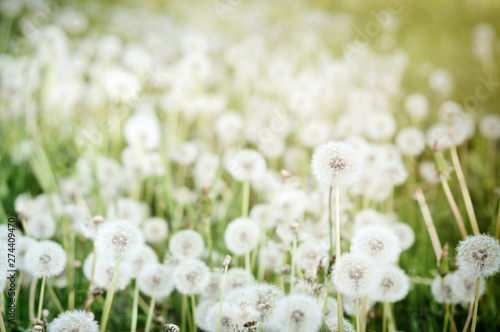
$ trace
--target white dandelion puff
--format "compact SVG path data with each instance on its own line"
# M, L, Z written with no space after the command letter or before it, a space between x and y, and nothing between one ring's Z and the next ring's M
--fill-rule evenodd
M42 241L30 246L25 255L25 267L28 272L37 278L56 276L62 272L66 264L66 254L63 248L59 244L52 241Z
M47 327L48 332L99 332L99 324L94 320L94 316L92 313L83 311L75 310L66 311L58 315Z
M28 219L27 226L30 236L31 236L37 239L48 239L55 235L56 229L56 224L54 218L50 215L41 213L39 214L34 214Z
M479 235L475 236L470 236L460 242L457 248L457 254L456 258L458 263L459 268L472 275L475 277L488 277L498 272L500 268L500 245L498 240L489 235Z
M400 301L406 296L409 291L410 285L409 279L403 270L396 266L386 266L381 268L380 273L380 277L378 282L376 286L372 297L377 300L381 302L386 302L390 303Z
M155 243L165 241L168 234L168 223L163 218L153 217L155 218L150 218L145 221L143 225L144 237L147 242Z
M271 317L271 324L283 331L295 332L312 331L317 331L322 323L321 314L321 309L314 298L300 294L292 294L284 297L276 303L276 305Z
M372 257L377 263L384 264L391 264L396 262L399 257L401 250L399 238L391 228L387 226L368 226L357 232L351 243L351 253L361 253Z
M236 153L226 167L226 168L233 178L239 181L244 181L256 179L264 173L266 169L266 162L263 156L258 152L254 150L245 149L247 150L242 150Z
M238 255L243 255L249 252L254 249L257 244L259 233L259 226L249 218L245 218L241 217L243 218L238 218L230 222L227 227L224 236L225 242L227 247L233 254Z
M191 259L180 263L175 269L173 275L173 280L175 287L180 293L188 295L202 293L208 284L210 280L210 273L209 269L204 262L196 259Z
M342 142L331 141L317 148L312 158L311 166L313 175L314 175L319 183L330 185L350 186L358 176L360 168L360 159L355 151L348 145Z
M376 283L379 277L379 268L371 257L365 254L346 253L341 256L335 264L332 274L334 284L337 290L344 294L353 297L357 296L362 297L371 293L375 290Z
M134 257L136 255L136 251L144 241L143 236L138 227L125 220L118 220L114 221L107 221L100 226L97 232L94 244L99 255L109 256L113 258L114 260Z
M198 232L191 230L181 230L172 235L169 244L169 249L173 256L187 258L196 258L200 257L204 249L204 243L203 238Z
M144 268L139 274L137 280L140 290L145 294L151 297L163 298L169 295L173 290L174 286L171 274L172 274L171 269L161 264L155 263L145 266Z

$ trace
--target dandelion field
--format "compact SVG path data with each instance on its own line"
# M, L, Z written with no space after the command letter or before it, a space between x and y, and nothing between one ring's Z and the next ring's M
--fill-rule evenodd
M174 2L15 0L0 0L0 282L2 286L0 331L88 332L93 331L268 331L500 331L500 171L500 77L499 3L494 1L295 1L279 2L228 0Z

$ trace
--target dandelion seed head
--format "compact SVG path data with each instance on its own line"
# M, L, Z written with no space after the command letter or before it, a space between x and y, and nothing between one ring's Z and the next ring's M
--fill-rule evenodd
M348 186L354 182L358 175L360 168L360 159L354 150L348 145L342 142L331 141L317 148L313 155L311 166L313 175L314 175L319 183L330 185Z
M58 315L47 327L48 332L99 332L99 325L94 319L94 314L83 311L75 310L70 311L66 311Z
M373 259L368 255L360 253L346 253L341 256L335 264L332 274L334 284L337 290L344 294L352 297L357 296L362 297L371 293L372 293L376 285L376 281L379 277L379 269Z
M479 126L480 133L486 138L492 140L496 140L500 139L500 115L496 114L486 114L480 119Z
M133 277L137 277L143 268L151 264L158 263L158 258L154 250L150 247L146 245L140 245L136 250L136 254L134 258L128 260L130 264L132 269L132 273Z
M266 169L266 162L263 156L258 152L254 150L245 149L238 152L233 156L231 160L226 166L227 169L233 178L239 181L244 181L256 179L260 177L264 173Z
M457 248L457 254L456 258L460 269L476 277L488 277L498 272L500 268L500 246L499 241L489 235L485 235L470 236L460 242Z
M236 267L228 270L226 277L226 283L225 288L228 293L244 288L255 285L255 278L252 273L251 273L245 269Z
M371 256L375 261L381 264L391 264L396 262L399 257L400 251L401 253L400 241L395 232L389 226L368 226L357 232L351 243L351 253L360 253Z
M229 251L236 255L243 255L249 252L254 249L257 244L259 233L259 226L249 218L245 218L241 217L234 220L229 223L226 229L224 236L225 242L227 247Z
M210 281L210 273L209 269L204 262L197 259L190 259L182 262L177 266L175 267L173 275L173 280L175 287L180 293L188 295L202 293Z
M160 299L165 297L169 295L173 290L174 286L171 275L172 273L171 269L161 264L156 263L146 265L143 269L139 274L137 278L138 285L140 290L145 294L152 297L153 296Z
M328 249L330 248L320 245L315 242L305 242L300 244L296 252L296 261L299 267L305 270L316 270L322 261L323 266L327 266L328 256L329 258Z
M155 218L150 218L145 221L143 225L144 237L147 242L155 243L163 241L166 239L168 232L168 224L163 218L153 217Z
M381 302L388 302L390 303L399 301L405 297L409 291L410 285L409 279L406 275L403 270L398 267L394 266L386 266L381 268L378 282L373 294L373 298Z
M445 277L441 278L441 276L436 276L433 281L431 287L431 292L436 302L441 303L444 301L448 304L455 304L459 302L460 298L459 296L460 292L459 288L461 287L458 276L454 273L448 273Z
M124 136L126 141L130 146L146 150L155 150L159 145L161 136L160 133L161 129L159 120L154 114L147 112L142 113L137 113L132 115L125 121L124 128Z
M55 221L51 215L41 213L33 215L28 219L27 226L30 236L31 236L37 239L48 239L54 236L56 229L56 225Z
M94 282L96 286L107 290L111 289L116 263L116 261L109 257L100 257L98 253L95 265L94 278ZM118 275L116 282L116 290L123 290L128 286L132 278L132 274L133 272L130 263L127 261L121 261L119 266ZM84 263L84 274L89 281L91 278L93 259L93 254L90 254Z
M125 258L132 259L137 253L137 249L143 244L144 240L143 236L138 227L126 220L116 220L114 221L107 221L100 226L97 232L94 244L98 255L109 256L116 260L118 259L122 260Z
M402 250L406 250L412 246L415 240L415 234L413 230L408 224L400 222L396 222L390 225L391 228L395 233L398 237L400 241L400 246Z
M420 93L414 93L409 95L405 98L404 105L405 111L413 118L417 120L422 120L426 118L428 114L429 108L429 102L426 96Z
M339 316L335 315L325 321L330 330L330 332L339 332L338 321L338 317ZM343 318L343 331L339 331L342 332L355 332L356 330L349 320Z
M312 331L317 331L321 324L321 310L314 298L300 294L292 294L284 297L277 302L271 317L271 324L277 328L281 328L281 330L293 332Z
M169 245L169 249L173 256L185 258L196 258L200 257L204 249L204 243L203 238L198 232L191 230L182 230L173 234L170 240Z
M59 274L63 271L66 264L66 254L63 248L59 244L52 241L42 241L30 246L25 255L25 264L26 270L36 278L49 277L55 276Z
M416 128L406 127L399 131L396 137L396 144L399 149L403 155L412 156L416 156L420 154L424 150L425 146L425 137L422 131Z

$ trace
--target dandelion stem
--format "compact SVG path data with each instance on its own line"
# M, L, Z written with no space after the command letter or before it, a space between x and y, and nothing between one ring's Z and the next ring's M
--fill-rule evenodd
M34 319L35 317L35 296L38 279L34 277L33 276L30 288L29 308L29 313L30 319Z
M430 211L425 200L425 198L421 188L417 188L415 192L415 196L419 204L426 226L435 252L437 264L439 264L442 254L442 249L436 229L434 225Z
M297 245L297 240L296 235L293 241L292 248L291 267L291 272L290 289L290 293L294 292L293 291L293 288L295 276L295 257Z
M459 159L457 151L456 146L452 146L450 150L451 154L451 157L455 171L457 176L464 200L466 208L474 235L479 235L480 233L477 220L475 214L471 198L470 193L468 189L464 175Z
M15 294L14 303L14 307L16 307L16 305L18 297L21 287L21 286L23 283L24 272L22 269L19 274L18 283L19 287L16 287Z
M259 236L255 249L253 250L251 264L251 271L253 271L258 253L259 246L262 241L263 237L265 239L266 232L267 228L267 223L269 219L276 202L278 196L280 191L281 191L281 186L274 194L270 204L267 209L266 214L262 223L261 228L259 234Z
M89 285L89 289L87 295L87 300L84 307L85 311L88 312L90 311L90 308L94 298L92 289L95 271L97 254L94 246L93 251L92 270Z
M42 279L42 283L40 293L39 304L38 309L38 313L37 318L40 319L41 319L42 314L42 310L44 294L46 281L46 277L43 277Z
M462 332L466 332L467 331L471 321L473 312L474 304L476 302L472 301L470 303L468 315L466 321L466 322L462 331Z
M387 308L388 304L389 303L385 302L383 304L383 324L382 331L385 332L387 331Z
M333 238L333 229L332 212L331 214L332 206L332 195L333 187L330 187L329 194L328 205L329 227L330 227L329 231L330 231L329 237L330 241L330 257L332 257L334 253Z
M340 243L340 215L339 186L340 185L336 184L336 217L335 221L336 237L336 259L339 259L341 254ZM342 299L342 295L337 289L337 302L338 306L337 310L338 318L338 330L343 332L343 314Z
M362 331L360 329L360 318L359 301L359 297L360 296L356 295L356 331L358 332Z
M473 314L471 331L474 332L475 332L476 328L477 318L478 302L479 298L480 280L479 276L476 280L475 296L474 305L474 310Z
M107 293L106 296L104 308L103 313L103 315L101 319L101 327L100 331L105 332L112 304L114 294L117 280L118 276L120 261L121 260L117 259L115 265L114 273L112 281L111 287Z
M246 252L248 253L245 253L245 269L249 272L253 272L251 271L250 262L250 252Z
M195 332L197 331L196 322L196 317L195 313L196 309L196 303L195 294L192 294L191 297L192 316L192 331Z
M367 294L366 296L364 296L362 303L361 313L361 317L362 323L361 332L364 332L366 329L366 325L367 321L366 316L366 310L368 298Z
M146 323L145 332L149 332L151 328L151 324L154 310L155 304L155 296L152 296L150 302Z
M186 331L186 312L187 302L187 298L185 294L183 294L182 299L182 306L181 310L182 322L182 331Z
M225 286L227 273L229 263L224 267L224 273L222 281L221 292L220 300L219 303L219 307L217 323L216 332L219 332L220 328L221 317L222 313L223 302Z
M69 289L68 298L68 310L73 310L75 307L75 266L74 262L75 258L75 238L74 231L68 228L69 245L68 252L69 250L68 256L68 260L67 264L68 268L68 285Z
M58 298L50 282L47 282L47 288L49 292L49 294L54 302L59 312L64 312L65 310Z
M243 184L243 190L242 209L242 217L248 217L249 206L250 192L250 184L249 180L245 180Z
M208 256L208 261L210 269L214 268L213 267L213 260L212 255L213 247L211 231L210 219L208 216L205 220L204 225L205 223L205 230L207 239L207 243L209 251Z
M495 237L496 239L500 239L500 202L499 200L498 209L496 224L496 228Z
M137 279L136 278L135 283L133 298L132 317L131 328L131 332L136 332L137 326L138 305L139 289Z
M329 291L331 287L332 278L330 277L328 277L328 282L326 290L325 298L323 306L323 319L326 311L328 297Z
M451 192L448 182L444 174L440 174L439 177L446 196L456 221L459 229L464 240L467 236L467 232L462 218L460 214L460 212Z
M0 316L0 326L1 332L6 332L6 330L3 317L3 313L1 313Z

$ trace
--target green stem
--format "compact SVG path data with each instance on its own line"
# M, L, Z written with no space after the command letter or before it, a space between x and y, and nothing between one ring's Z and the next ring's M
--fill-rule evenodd
M362 331L360 329L360 320L359 303L359 297L360 296L356 295L356 331L358 332Z
M242 217L248 217L249 204L250 194L250 182L249 180L245 180L243 186L243 190L242 209Z
M217 323L216 332L219 332L220 328L221 317L222 313L223 302L225 286L227 273L228 267L228 265L226 265L224 269L224 273L222 281L221 292L221 294L219 303L219 307L218 318Z
M32 280L30 288L29 305L29 315L30 319L34 319L35 315L35 296L38 279L36 277L32 277Z
M333 236L333 229L332 212L331 214L332 206L332 193L333 189L331 186L329 191L328 208L328 213L329 227L330 251L330 257L332 257L334 253Z
M331 286L332 279L329 275L328 277L328 283L326 291L325 298L323 306L323 318L324 318L326 310L328 297L329 293L329 290Z
M477 318L478 305L479 295L480 284L480 280L479 276L476 280L475 298L474 305L474 311L472 320L472 324L471 331L474 332L475 332L476 328Z
M457 223L457 225L460 231L463 238L464 240L467 236L467 232L464 223L457 205L454 199L446 177L442 174L440 174L440 177L441 183L453 214Z
M151 328L151 324L154 310L155 306L155 299L154 295L151 299L149 307L148 312L146 323L145 332L149 332Z
M459 184L465 204L466 208L474 235L479 235L480 233L471 198L470 193L467 186L465 178L459 159L457 151L456 146L452 146L450 149L452 162L459 182Z
M181 314L182 318L181 319L182 327L181 331L186 331L186 315L187 299L186 295L183 294L182 299L182 305Z
M336 259L338 260L341 254L340 243L340 215L339 186L340 185L336 184L336 217L335 221L336 237ZM338 317L338 330L343 332L343 317L342 298L342 294L337 289L337 301L338 307L337 311Z
M500 239L500 202L499 200L498 209L496 224L496 228L495 237L496 239Z
M50 282L47 282L47 286L49 293L57 308L60 313L65 311L65 310L58 298Z
M107 293L106 296L104 308L103 313L103 315L101 319L101 327L100 332L105 332L111 308L114 295L115 291L116 284L118 276L120 261L121 260L117 259L115 265L114 273L112 281L111 287Z
M257 260L259 246L262 241L262 240L266 238L267 227L267 223L269 219L276 202L278 196L280 191L281 191L281 187L277 189L274 195L268 208L259 233L259 238L257 242L256 248L253 250L251 264L251 271L253 271L253 269L256 263L256 258Z
M39 304L38 309L38 313L37 318L40 319L41 319L42 314L42 310L44 294L46 281L46 277L43 277L42 282L40 293Z
M365 332L366 330L367 319L366 316L366 310L368 298L368 296L364 296L362 303L361 314L362 323L361 332Z
M138 282L136 278L135 283L135 285L133 298L132 317L131 328L131 332L136 332L137 326L138 307L138 303L139 291Z
M293 241L292 248L291 267L291 272L290 289L290 293L294 292L293 291L294 282L295 278L295 257L297 245L297 241L296 236Z
M69 289L68 298L68 310L73 310L75 307L75 266L74 262L75 254L75 234L72 230L68 230L69 234L69 240L68 271L68 285Z
M192 331L195 332L197 331L196 321L196 317L195 313L196 309L196 303L195 294L193 294L192 293L191 298L192 316Z
M212 269L213 267L213 261L212 254L213 248L211 231L210 218L208 217L206 218L205 219L205 231L207 239L207 243L209 251L208 258L209 268Z
M384 302L383 305L383 324L382 331L385 332L387 331L387 302Z

